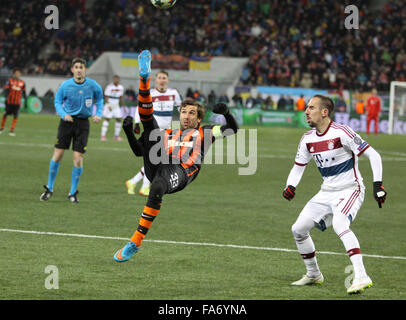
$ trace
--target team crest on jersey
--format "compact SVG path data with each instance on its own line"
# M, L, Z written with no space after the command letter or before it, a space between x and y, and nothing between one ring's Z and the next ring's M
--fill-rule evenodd
M86 99L85 102L85 106L89 108L91 107L92 103L92 99Z
M358 136L356 135L353 139L355 144L360 145L361 145L362 141L362 139Z
M330 140L328 143L328 146L327 146L329 150L333 150L334 148L334 141Z

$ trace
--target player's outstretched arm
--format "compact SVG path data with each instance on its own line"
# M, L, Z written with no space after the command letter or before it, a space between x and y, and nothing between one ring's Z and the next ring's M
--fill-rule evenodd
M144 149L140 141L136 139L136 138L133 131L133 119L131 116L127 116L123 121L123 125L122 126L124 131L126 135L130 146L135 156L143 156L144 152Z
M220 129L223 136L226 136L231 135L237 133L238 129L238 125L235 119L231 113L230 113L229 109L225 103L220 102L216 104L213 108L213 112L215 113L224 115L224 116L226 120L226 124L222 126L221 127Z
M296 187L299 183L305 170L306 166L302 166L295 164L291 170L287 180L285 189L284 189L282 194L284 198L290 201L294 198L295 194Z
M373 174L373 193L374 197L378 204L378 208L382 208L382 205L386 199L387 192L382 185L382 161L381 157L377 151L370 146L363 154L369 158L370 163Z

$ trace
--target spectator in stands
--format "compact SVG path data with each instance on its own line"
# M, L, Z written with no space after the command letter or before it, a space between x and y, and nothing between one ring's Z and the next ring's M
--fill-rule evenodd
M243 100L240 94L236 93L235 93L232 98L233 103L234 107L238 108L242 108L243 106Z
M253 95L249 95L247 99L246 98L245 107L248 108L254 108L255 104L255 99L251 96Z
M296 110L299 111L304 111L306 106L306 102L305 101L304 96L302 93L296 102Z
M240 80L243 85L258 85L301 86L325 89L334 88L357 89L362 87L371 88L375 86L383 90L388 90L390 80L399 80L406 75L406 58L404 37L406 1L387 0L384 9L375 10L366 2L355 2L362 16L360 24L361 32L342 33L342 18L345 5L327 1L305 1L281 2L276 0L262 1L256 0L212 1L206 6L204 1L188 1L171 9L171 13L157 11L153 6L134 0L117 1L113 0L95 1L88 4L92 10L86 8L83 1L59 0L58 7L64 18L64 23L70 23L72 27L46 31L39 16L44 16L43 10L50 1L42 0L22 5L17 1L3 0L0 15L0 52L4 60L0 70L6 68L10 71L15 65L21 65L28 73L66 75L67 66L74 56L86 56L90 62L106 51L129 51L136 52L147 47L160 54L201 55L219 55L248 57L249 61L243 70ZM49 46L54 52L44 57L39 53ZM143 36L135 37L135 30ZM193 19L193 27L187 21ZM24 18L24 24L17 24Z
M263 110L274 110L274 103L271 95L268 95L266 98L262 107Z
M292 97L288 95L286 99L286 110L292 111L293 109L294 111L294 101Z
M365 112L365 107L363 99L358 99L356 103L355 110L356 113L359 114L364 114Z
M32 88L29 93L28 96L38 96L37 92L35 88L36 87L32 87Z
M218 102L222 102L228 104L230 102L228 97L226 93L227 92L223 92L220 97L219 96Z
M281 95L277 103L277 109L278 111L282 111L286 110L286 106L287 102L284 96L285 95Z
M214 90L211 90L208 96L208 106L211 110L212 108L216 103L217 101L217 97L216 94Z

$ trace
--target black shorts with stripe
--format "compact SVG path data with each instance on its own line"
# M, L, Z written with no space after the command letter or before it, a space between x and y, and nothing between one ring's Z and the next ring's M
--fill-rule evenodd
M57 140L55 148L65 149L69 149L72 142L72 150L82 153L85 153L88 140L90 124L88 118L81 118L73 117L73 122L68 122L61 119L58 127Z

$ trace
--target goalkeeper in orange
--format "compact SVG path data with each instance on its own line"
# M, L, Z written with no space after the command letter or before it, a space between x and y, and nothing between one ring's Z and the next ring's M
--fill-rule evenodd
M139 86L139 106L138 110L144 130L140 138L136 139L133 130L133 121L132 117L126 117L123 122L123 128L133 153L137 156L143 156L146 177L152 182L148 199L140 218L138 227L128 243L114 254L115 261L120 262L128 261L139 249L144 238L161 209L163 195L181 191L195 179L199 173L204 156L211 144L218 138L237 133L238 126L225 103L219 103L214 107L213 112L224 115L226 122L225 126L211 125L199 126L204 117L204 107L194 100L184 100L180 107L180 129L172 129L160 130L155 119L154 120L152 98L150 94L151 53L147 50L143 50L138 57L140 79Z

